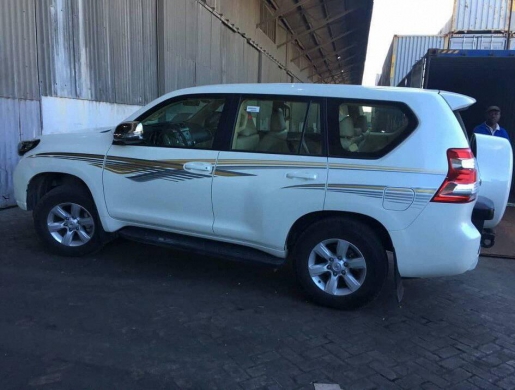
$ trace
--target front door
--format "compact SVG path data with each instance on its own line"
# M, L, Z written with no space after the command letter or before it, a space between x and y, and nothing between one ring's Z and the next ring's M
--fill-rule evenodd
M152 108L138 119L143 125L143 139L138 145L113 145L108 153L103 177L106 203L109 214L114 218L136 225L171 229L175 231L205 234L212 234L213 213L211 199L211 190L214 167L219 153L213 146L224 114L225 97L207 95L177 97Z

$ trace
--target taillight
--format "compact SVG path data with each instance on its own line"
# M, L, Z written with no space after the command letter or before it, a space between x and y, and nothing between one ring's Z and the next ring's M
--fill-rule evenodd
M442 185L432 199L433 202L456 203L467 203L475 200L477 193L477 172L475 159L472 151L468 148L462 149L449 149L447 152L448 166L449 166L447 176Z

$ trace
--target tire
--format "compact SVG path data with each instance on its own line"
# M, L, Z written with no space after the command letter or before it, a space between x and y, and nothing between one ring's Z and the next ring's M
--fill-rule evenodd
M385 250L379 238L370 227L365 224L350 218L331 218L314 223L300 235L293 249L293 264L299 283L308 296L316 303L324 306L341 309L352 309L362 307L374 299L380 292L386 279L388 270L388 261Z
M44 245L52 252L59 255L75 257L93 253L102 248L106 234L101 225L95 205L90 195L83 190L68 185L64 185L55 188L48 192L37 204L33 213L35 230Z

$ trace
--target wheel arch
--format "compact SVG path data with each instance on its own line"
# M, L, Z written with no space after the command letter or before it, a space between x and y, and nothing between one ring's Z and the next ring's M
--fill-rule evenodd
M326 219L338 217L346 218L350 218L356 221L358 221L368 226L377 233L378 236L385 249L392 251L394 250L392 241L390 235L384 225L375 219L366 215L357 213L337 211L328 211L320 211L307 214L299 218L292 226L287 236L286 247L289 253L291 251L301 233L313 223Z
M36 205L43 196L54 188L64 185L69 185L78 187L83 190L93 199L92 193L89 187L83 180L76 176L71 174L59 172L43 172L45 173L40 173L34 176L29 182L27 190L27 210L33 210Z

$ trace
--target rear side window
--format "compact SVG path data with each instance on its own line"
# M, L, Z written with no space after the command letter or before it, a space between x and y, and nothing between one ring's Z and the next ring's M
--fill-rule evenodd
M386 154L394 148L416 128L418 123L412 111L405 105L401 103L389 102L363 101L340 100L334 99L329 105L328 113L329 133L329 155L335 157L360 158L378 158Z
M321 103L310 99L295 100L290 97L259 98L250 96L242 99L239 105L236 122L231 145L231 150L238 151L274 154L306 155L319 156L323 154L323 139L321 129Z

